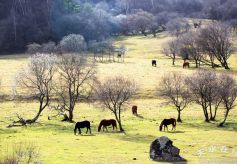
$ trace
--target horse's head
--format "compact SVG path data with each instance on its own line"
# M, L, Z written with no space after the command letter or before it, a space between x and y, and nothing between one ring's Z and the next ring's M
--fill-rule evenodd
M162 125L160 125L160 131L162 131Z

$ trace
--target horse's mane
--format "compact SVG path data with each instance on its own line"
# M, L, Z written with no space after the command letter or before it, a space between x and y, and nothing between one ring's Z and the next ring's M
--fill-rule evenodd
M160 124L161 127L164 123L165 118L164 120L163 118L163 120Z

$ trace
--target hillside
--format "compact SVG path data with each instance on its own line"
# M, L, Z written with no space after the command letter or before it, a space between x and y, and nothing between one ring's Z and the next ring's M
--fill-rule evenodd
M0 159L13 148L20 142L25 143L29 142L35 144L39 149L39 155L38 160L43 163L72 163L94 163L155 163L149 160L149 146L151 142L159 136L165 135L172 139L175 145L181 149L181 155L188 160L189 163L212 163L216 161L224 161L223 163L236 163L237 144L235 140L237 132L237 107L231 111L225 128L217 128L217 123L223 119L223 109L218 110L217 122L205 123L201 107L195 104L191 104L182 113L183 123L178 123L176 132L160 132L158 127L162 119L177 116L177 112L172 106L165 104L166 101L156 96L155 90L161 77L165 74L174 71L184 74L189 74L195 72L194 64L191 63L191 69L182 69L182 59L177 59L176 66L172 66L172 61L161 53L162 46L166 41L170 39L167 35L162 33L155 38L151 36L120 37L115 40L117 45L125 44L128 49L124 63L101 63L97 65L98 77L102 79L113 76L122 75L134 79L140 88L139 92L122 115L124 126L126 133L111 132L112 129L104 133L98 133L97 128L100 120L107 118L113 118L112 114L93 103L78 103L75 110L75 122L86 119L92 121L92 135L86 135L83 129L83 135L78 136L74 136L73 132L74 124L68 123L60 122L60 118L51 120L47 120L48 115L55 113L49 109L44 112L36 124L25 127L6 128L16 116L16 112L30 119L38 107L36 102L14 101L1 101L0 106ZM0 69L2 89L0 94L11 95L14 76L27 61L27 55L5 55L0 57ZM230 59L231 72L237 77L237 54L234 54ZM130 109L133 104L138 105L138 112L141 117L136 117L132 114ZM151 59L157 59L158 67L151 67ZM226 71L222 69L217 71ZM137 158L136 162L133 158Z

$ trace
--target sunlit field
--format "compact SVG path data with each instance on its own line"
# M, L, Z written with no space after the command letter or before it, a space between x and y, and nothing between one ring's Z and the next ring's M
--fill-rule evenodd
M230 113L225 127L221 128L217 127L218 123L223 119L224 109L219 109L216 122L205 123L201 107L195 104L190 104L182 113L183 123L178 123L177 127L175 132L160 132L158 128L160 123L164 118L177 117L177 110L172 106L167 104L165 100L157 97L156 89L162 76L171 72L176 71L183 74L190 74L196 71L195 65L191 63L191 69L182 69L182 59L177 59L175 66L172 66L172 60L162 54L162 46L170 39L164 32L155 38L151 36L121 37L115 39L117 46L124 44L129 50L126 54L124 63L99 63L97 66L97 75L100 80L106 79L108 77L121 75L134 79L139 89L138 93L126 108L126 111L122 115L125 133L113 132L111 128L108 132L97 132L99 120L113 118L113 114L101 108L96 103L78 103L75 110L75 121L88 120L92 122L92 135L85 135L85 128L82 135L73 135L74 123L69 123L61 122L59 118L48 121L48 116L54 113L49 109L45 110L36 124L25 127L6 128L16 117L16 112L26 118L32 118L38 109L37 102L11 101L12 90L15 75L27 62L27 55L6 55L0 57L0 64L1 86L0 93L8 100L2 99L0 102L0 161L18 142L33 142L39 149L39 153L38 162L53 164L62 163L108 163L155 163L149 159L149 153L150 143L158 137L163 136L167 136L174 141L174 145L181 149L181 156L188 160L188 163L237 163L237 106ZM237 78L237 54L233 54L229 60L231 71ZM132 105L137 105L139 117L133 116L130 109ZM151 67L151 59L157 59L157 67ZM218 68L217 71L226 71Z

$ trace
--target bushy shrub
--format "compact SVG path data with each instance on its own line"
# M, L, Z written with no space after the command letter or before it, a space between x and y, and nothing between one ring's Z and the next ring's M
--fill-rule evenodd
M14 164L25 163L29 163L33 162L36 163L40 163L42 162L38 160L39 156L39 150L38 145L37 147L34 143L28 142L21 142L17 143L13 143L10 147L5 148L7 149L2 151L4 154L2 160L0 160L0 163L3 164Z
M60 45L62 52L71 53L79 53L85 51L86 47L86 45L85 40L83 36L78 34L71 34L67 36L66 36L61 40Z
M54 53L56 50L56 44L54 42L50 41L47 43L43 43L41 46L41 53Z
M41 45L36 43L32 43L32 44L27 45L27 53L32 54L34 54L40 52L41 49Z
M27 47L27 53L31 54L42 53L48 53L48 54L56 52L56 44L54 42L50 41L49 42L41 44L42 45L35 43L29 44Z

